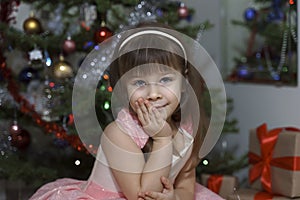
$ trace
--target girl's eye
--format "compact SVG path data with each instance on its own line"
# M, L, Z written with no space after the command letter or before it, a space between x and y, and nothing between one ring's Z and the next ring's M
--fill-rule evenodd
M172 81L172 78L170 77L163 77L162 79L161 77L160 83L167 83Z
M145 86L146 84L146 82L142 80L138 80L134 82L133 85L139 87Z

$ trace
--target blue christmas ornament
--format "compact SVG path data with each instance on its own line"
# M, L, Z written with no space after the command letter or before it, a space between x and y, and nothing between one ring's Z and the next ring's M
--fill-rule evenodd
M261 52L256 52L255 56L257 60L258 59L261 59L262 55L261 56Z
M246 21L251 21L255 19L257 12L254 8L247 8L244 13L244 17Z
M157 9L156 10L156 15L159 17L163 17L164 12L163 11L163 10L159 8Z
M99 45L95 45L94 48L96 50L100 50L100 46Z
M32 80L40 78L39 77L39 75L37 70L31 67L27 67L23 69L22 69L20 73L19 74L19 81L23 82L24 83L28 83Z
M89 41L85 43L83 47L83 49L87 49L93 46L94 46L94 42L93 41Z
M279 74L275 72L271 72L271 75L274 80L279 81L281 79Z
M237 76L240 78L244 79L248 79L252 78L253 73L251 71L247 65L243 64L241 66L240 64L237 68Z

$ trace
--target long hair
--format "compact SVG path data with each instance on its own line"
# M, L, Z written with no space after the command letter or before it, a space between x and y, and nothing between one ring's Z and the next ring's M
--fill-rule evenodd
M116 47L115 51L118 55L116 57L117 59L113 61L109 68L110 78L110 85L114 88L124 74L134 68L137 68L137 73L149 73L164 70L161 66L167 66L176 70L184 76L183 87L189 84L192 91L196 97L196 101L191 100L188 91L183 92L180 105L173 114L171 118L177 125L183 121L182 116L188 116L194 111L191 109L198 107L201 118L191 115L194 133L194 141L192 155L189 162L191 162L191 169L197 165L199 161L198 154L206 133L208 121L203 106L203 97L202 95L206 88L203 79L195 67L191 65L188 61L183 48L185 48L182 42L182 46L168 38L164 36L148 34L147 37L138 36L132 39L124 45L122 40L119 42L119 46ZM158 27L169 28L164 25L150 23L152 24L143 24L137 27L140 28L149 28L154 29ZM151 151L152 141L151 138L144 148L145 153ZM145 64L151 64L151 66L145 70L138 70L138 67ZM162 49L150 48L148 44L152 46L156 44L165 47ZM131 51L125 51L132 46L136 47ZM119 97L124 96L124 93Z

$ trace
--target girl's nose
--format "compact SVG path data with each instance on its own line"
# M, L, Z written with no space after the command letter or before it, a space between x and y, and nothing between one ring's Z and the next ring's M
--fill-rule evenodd
M162 98L162 96L160 92L159 87L157 84L150 84L149 83L148 88L147 100L150 100L154 101Z

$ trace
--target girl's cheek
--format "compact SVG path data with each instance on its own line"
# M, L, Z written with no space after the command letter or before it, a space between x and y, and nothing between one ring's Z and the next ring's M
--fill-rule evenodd
M129 97L130 101L137 101L138 99L142 97L143 99L144 95L143 92L141 90L137 89L132 91L128 94L131 95Z
M136 107L136 103L138 99L140 96L136 94L132 94L129 98L129 100L131 107L135 110L137 106Z

